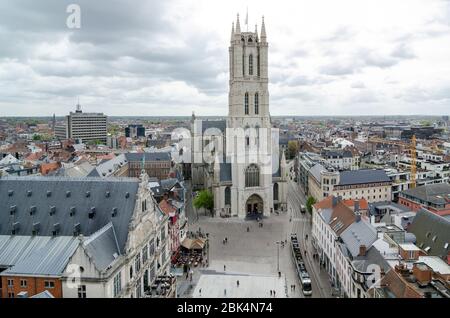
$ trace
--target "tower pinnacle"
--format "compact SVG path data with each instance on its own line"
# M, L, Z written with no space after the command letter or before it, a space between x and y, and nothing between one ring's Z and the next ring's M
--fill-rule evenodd
M264 20L264 16L262 16L262 20L261 33L261 41L264 42L265 42L267 37L266 34L265 24Z
M232 26L231 37L231 41L235 40L234 39L234 33L235 35L234 26L234 22L232 22Z
M240 25L239 16L239 12L237 15L236 29L235 32L236 34L240 34L241 32Z

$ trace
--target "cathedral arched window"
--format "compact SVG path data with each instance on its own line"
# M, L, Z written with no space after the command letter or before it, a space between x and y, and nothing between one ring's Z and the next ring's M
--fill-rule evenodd
M256 115L259 114L259 94L257 93L255 93L254 100L254 110Z
M246 91L244 99L244 110L246 115L250 114L249 113L249 95Z
M278 200L279 198L279 187L278 183L275 183L273 187L273 200Z
M253 75L253 56L251 53L249 56L249 75Z
M257 61L257 76L260 76L260 57L259 52L258 50Z
M245 175L245 183L246 187L255 187L259 186L260 182L259 183L260 175L258 165L252 164L246 168Z
M229 186L228 185L225 189L225 205L231 205L231 190Z

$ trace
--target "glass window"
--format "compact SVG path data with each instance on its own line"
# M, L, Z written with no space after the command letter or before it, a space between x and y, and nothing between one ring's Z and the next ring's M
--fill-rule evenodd
M86 295L86 285L82 285L78 286L78 298L87 298Z
M141 265L141 258L140 253L138 253L135 258L135 265L136 273L138 273L140 269Z
M255 113L256 115L259 114L259 94L257 93L255 93L254 100Z
M244 110L246 115L250 114L249 113L249 96L247 92L245 93L244 102Z
M121 290L121 272L119 272L114 278L114 283L113 281L114 289L114 297L116 297L120 294Z
M253 75L253 56L251 53L249 56L249 75Z
M54 288L55 286L54 281L45 281L44 283L44 287L47 288Z
M246 187L255 187L259 186L259 169L257 165L253 164L252 164L247 167L245 175L245 181Z
M231 191L230 187L226 187L225 190L225 205L231 205Z

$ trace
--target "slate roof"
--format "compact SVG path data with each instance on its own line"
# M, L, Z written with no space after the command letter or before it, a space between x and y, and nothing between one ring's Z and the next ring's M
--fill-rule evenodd
M421 209L417 213L408 230L416 236L416 245L424 251L427 247L431 247L427 252L428 255L433 256L438 256L446 262L450 251L450 222L446 219L425 209Z
M450 203L450 184L443 183L441 184L433 184L421 186L403 191L402 194L409 196L428 202L435 204L444 205Z
M131 162L142 162L143 157L145 156L145 161L151 162L154 161L170 161L171 159L171 154L168 152L145 152L143 153L126 153L125 156L126 159Z
M120 255L120 252L113 225L111 222L90 237L85 240L83 244L86 251L99 271L103 271L105 269Z
M320 164L316 164L310 169L310 173L319 183L321 179L320 172L322 171L326 171L325 167L324 167Z
M377 239L377 233L376 229L367 222L362 219L358 222L354 222L347 227L341 234L340 236L353 257L358 256L360 246L365 245L368 250Z
M220 130L225 135L227 123L226 125L226 120L203 120L201 121L202 127L202 133L203 133L209 128L216 128Z
M381 267L385 272L389 271L391 267L384 257L381 254L379 250L374 247L372 247L367 250L366 256L356 257L353 261L353 265L355 269L366 273L371 271L371 265L373 266L375 264ZM370 284L370 281L366 282Z
M63 272L71 256L72 256L79 244L78 238L71 236L50 237L48 236L26 236L0 235L0 267L10 267L1 273L5 275L43 275L56 276Z
M120 154L112 159L104 161L103 161L88 174L88 176L99 177L99 176L104 177L110 176L111 175L117 170L127 163L127 162L126 158L124 154Z
M354 170L344 171L340 172L340 181L338 185L344 185L363 184L370 183L387 182L391 182L390 178L389 178L384 170L380 169L362 169L360 170Z
M75 225L79 224L79 234L90 236L110 222L114 225L119 246L122 253L123 253L128 235L128 226L133 213L139 184L139 180L135 178L69 178L47 177L10 177L0 179L0 235L11 235L14 222L18 227L15 235L32 235L33 227L39 227L37 235L52 236L55 224L59 225L58 236L74 236ZM92 208L95 208L94 218L88 218ZM116 216L112 215L113 208L116 208ZM50 210L54 210L54 214L50 215ZM12 208L15 211L10 216ZM35 210L31 216L30 210Z
M31 298L54 298L54 297L48 290L44 290L44 291L35 295L30 297Z

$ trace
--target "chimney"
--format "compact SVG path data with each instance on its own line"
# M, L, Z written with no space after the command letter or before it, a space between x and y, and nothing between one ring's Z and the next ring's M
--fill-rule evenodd
M432 278L432 271L430 267L423 263L415 263L413 266L413 274L416 279L419 286L424 287L426 286L431 282Z
M332 207L335 207L339 201L339 198L334 196L332 196Z
M366 245L360 245L359 248L359 252L358 256L365 256L367 251Z
M359 213L359 200L354 200L354 210L355 214Z

